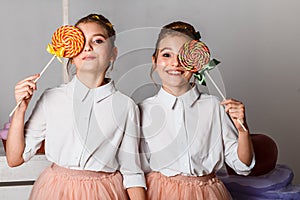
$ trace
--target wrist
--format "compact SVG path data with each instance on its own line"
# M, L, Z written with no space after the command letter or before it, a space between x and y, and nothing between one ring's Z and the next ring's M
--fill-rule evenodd
M249 136L250 134L248 130L247 131L243 130L238 130L239 137L240 136Z
M24 117L26 112L26 108L24 108L18 107L14 112L12 116L12 117L17 118Z

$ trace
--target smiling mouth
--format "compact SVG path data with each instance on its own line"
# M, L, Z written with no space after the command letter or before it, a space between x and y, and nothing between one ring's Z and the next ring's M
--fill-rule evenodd
M183 74L183 71L175 70L170 70L166 71L168 74L173 75L179 75Z

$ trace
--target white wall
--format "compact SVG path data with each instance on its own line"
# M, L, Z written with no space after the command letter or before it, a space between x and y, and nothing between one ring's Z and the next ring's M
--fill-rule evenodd
M119 33L117 43L119 47L120 56L115 65L112 75L121 91L133 97L138 101L145 96L151 95L152 89L149 78L150 60L159 27L175 20L180 20L190 22L201 32L203 41L207 43L215 57L222 62L215 71L220 75L216 78L227 96L241 100L245 103L247 110L247 120L252 132L262 132L270 136L277 142L279 149L279 163L287 164L294 170L295 176L294 183L300 183L300 162L298 158L300 135L298 126L300 113L300 78L299 40L300 30L299 23L300 15L298 11L300 4L299 0L254 0L250 1L230 0L206 0L202 1L188 0L183 1L175 0L154 0L150 1L132 0L123 1L111 0L70 0L70 23L72 24L84 15L91 13L102 13L110 19ZM13 94L13 89L16 82L28 75L39 72L51 57L45 50L46 45L50 42L51 35L62 22L62 16L61 1L31 0L24 1L16 0L2 3L0 8L1 24L1 55L0 92L2 98L0 102L0 126L8 120L8 115L15 104ZM61 73L62 69L61 65L56 60L39 82L39 90L36 95L35 99L44 88L59 84L62 79ZM145 95L142 91L149 91Z

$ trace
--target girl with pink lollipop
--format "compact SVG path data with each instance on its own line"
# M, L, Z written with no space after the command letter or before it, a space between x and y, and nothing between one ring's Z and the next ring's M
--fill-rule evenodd
M105 77L106 72L115 60L117 55L117 49L114 44L115 38L115 31L108 19L101 15L91 14L79 20L75 25L83 34L85 38L82 51L70 58L70 64L76 65L76 73L71 82L45 91L36 104L30 117L24 126L25 113L31 98L36 88L36 81L39 77L39 74L28 77L18 83L15 88L15 95L17 102L22 99L18 107L14 110L6 144L6 152L8 164L13 167L20 165L33 157L44 140L45 142L45 155L53 164L43 172L34 184L30 199L68 199L72 200L93 199L120 200L145 198L145 188L144 174L140 167L140 161L138 153L139 136L139 111L133 100L116 90L113 81ZM64 49L53 49L62 53Z
M248 175L255 164L252 143L245 118L245 109L243 103L233 99L228 99L220 102L215 96L201 93L195 84L191 84L190 80L193 75L201 76L201 69L216 64L216 60L210 60L210 52L206 45L200 41L200 35L191 24L181 22L173 22L163 27L160 32L152 59L153 71L157 72L162 82L162 87L156 95L145 100L139 105L141 111L142 141L141 145L143 150L142 160L143 168L146 173L147 191L148 199L163 200L170 199L174 200L187 199L199 200L218 199L223 200L232 198L222 182L216 177L215 172L221 168L225 162L239 174Z

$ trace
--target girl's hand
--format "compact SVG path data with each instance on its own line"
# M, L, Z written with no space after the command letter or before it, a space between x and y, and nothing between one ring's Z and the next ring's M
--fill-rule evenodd
M21 100L22 100L22 104L21 102L20 107L22 110L26 110L31 99L34 91L37 89L36 83L33 81L36 80L39 76L39 74L35 74L37 75L30 76L17 83L15 87L15 99L17 103Z
M240 123L240 122L248 129L246 122L245 115L245 107L243 103L234 99L227 99L221 102L221 104L225 106L225 112L227 112L233 121L235 125L239 132L246 132Z

